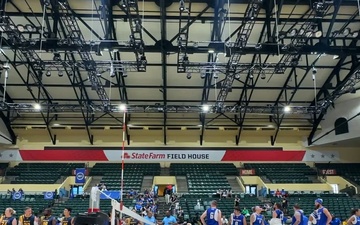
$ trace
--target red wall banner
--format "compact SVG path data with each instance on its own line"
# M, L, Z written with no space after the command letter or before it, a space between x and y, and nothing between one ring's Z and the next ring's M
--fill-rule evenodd
M241 169L240 172L240 176L249 176L256 175L255 169Z
M336 175L337 174L335 169L321 169L320 172L321 175Z

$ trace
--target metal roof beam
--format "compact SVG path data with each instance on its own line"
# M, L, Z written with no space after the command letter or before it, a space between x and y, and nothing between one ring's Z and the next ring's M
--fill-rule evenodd
M299 53L306 54L323 53L329 55L360 55L360 47L355 46L350 48L344 44L338 44L335 46L329 46L325 47L320 45L315 45L314 41L319 41L315 38L309 38L309 40L313 40L313 45L307 44L302 45L302 49L284 48L283 44L276 44L262 43L262 48L258 49L254 46L247 46L242 48L232 47L226 49L229 54L230 52L243 55L250 54L290 54L295 55ZM25 48L29 50L39 51L40 47L40 41L34 40L35 41L30 43L26 38L22 44L14 42L10 39L6 39L6 42L3 43L3 49L5 50L10 48L15 49ZM59 45L52 40L44 40L42 43L42 51L49 51L56 49L59 51L72 51L79 48L79 46L74 44ZM187 53L190 54L200 53L204 54L208 54L208 46L200 46L196 47L192 46L188 46ZM90 52L94 54L96 53L96 46L92 45L89 43L84 43L81 47L82 51ZM161 47L154 45L146 45L143 49L147 52L154 52L161 53ZM112 47L114 49L123 52L132 52L133 50L127 45L120 44ZM176 46L167 46L167 53L178 53L178 47ZM336 38L333 40L359 40L360 36L357 38Z

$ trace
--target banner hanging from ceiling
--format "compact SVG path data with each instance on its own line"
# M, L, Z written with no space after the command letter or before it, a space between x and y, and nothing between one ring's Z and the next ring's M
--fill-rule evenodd
M187 150L125 150L125 162L132 162L154 163L159 162L237 162L277 162L281 161L306 162L321 162L340 161L339 154L337 151L329 151L297 150L292 151L276 150L208 150L204 149L198 150L192 150ZM63 150L58 149L56 150L10 150L0 151L0 161L4 162L15 161L19 162L28 161L42 161L46 162L61 161L67 162L72 161L83 161L87 162L92 161L115 162L120 162L122 153L121 150L113 150L109 149L105 150L98 149L80 150L73 150L69 149Z

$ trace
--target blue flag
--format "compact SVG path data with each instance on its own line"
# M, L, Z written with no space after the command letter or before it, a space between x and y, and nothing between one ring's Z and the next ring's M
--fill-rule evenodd
M14 192L12 196L13 200L18 200L22 199L22 193L20 192L15 192L15 194Z
M44 199L49 200L53 199L54 197L54 192L48 191L49 192L45 192L44 195Z
M84 168L78 168L76 169L75 178L75 183L77 183L84 184L85 182L85 175L86 169Z

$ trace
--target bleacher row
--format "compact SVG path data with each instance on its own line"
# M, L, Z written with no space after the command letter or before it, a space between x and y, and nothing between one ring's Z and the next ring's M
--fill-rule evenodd
M5 175L17 177L10 183L19 184L50 184L54 183L62 176L67 176L71 175L73 169L86 167L84 163L22 163L12 168L7 168L8 163L0 163L0 169L7 170ZM317 176L317 170L303 163L244 163L244 169L255 169L257 175L266 177L273 183L309 183L313 182L307 176ZM231 175L237 176L239 173L234 164L210 164L208 163L202 164L171 163L170 168L170 174L174 176L186 176L193 190L202 186L207 185L212 186L212 177L216 175L216 178L223 181L224 176ZM141 183L142 177L147 175L154 176L160 174L160 164L156 163L142 164L133 164L127 163L125 166L125 178L129 180L129 185L135 187ZM109 189L116 189L119 184L121 165L117 163L96 163L92 169L90 175L95 176L103 176L103 180L107 185ZM356 164L326 163L315 165L317 169L335 169L338 174L360 185L360 172L357 170L360 164ZM205 173L204 180L198 179L204 175L203 171L211 171L211 174ZM228 188L225 181L224 189Z
M188 164L179 163L175 164L170 164L170 174L173 176L186 176L189 192L200 195L205 194L211 194L215 192L219 189L224 190L230 190L231 188L226 178L226 175L238 175L238 171L234 164L222 164L218 163L210 164Z
M212 195L217 189L225 190L232 189L225 176L237 176L239 173L238 169L232 164L208 164L210 163L199 164L171 163L170 168L170 174L174 176L185 176L188 183L189 193L183 196L183 200L180 203L187 217L191 217L208 207L212 199ZM7 176L17 176L13 183L35 184L50 183L54 183L62 176L70 176L73 169L84 167L83 163L21 163L13 168L7 169ZM255 169L257 175L265 176L271 181L275 183L311 183L307 176L313 176L317 174L316 170L303 163L264 163L260 164L250 163L243 166L247 169ZM136 164L126 163L124 173L125 192L132 190L141 191L142 181L144 176L153 176L160 175L160 163ZM120 186L121 172L121 164L117 163L97 163L90 171L90 176L101 176L103 181L109 190L118 190ZM333 195L329 194L321 196L324 200L326 206L339 217L343 219L347 217L350 208L359 206L360 201L354 198L348 197L344 195ZM0 207L12 206L17 210L22 211L25 206L30 206L34 207L36 211L48 206L51 202L43 199L43 196L35 196L27 195L23 201L13 201L7 194L0 197ZM337 173L357 183L360 178L360 173L357 169L360 164L330 164L315 164L318 169L336 169ZM313 201L319 195L300 195L292 194L289 199L290 205L297 203L301 204L306 214L312 213L313 207ZM54 209L56 214L61 213L65 206L73 207L74 213L85 212L88 206L88 201L76 198L61 204L57 204ZM244 195L241 201L241 208L245 207L249 209L255 205L260 205L259 198ZM223 199L219 202L219 206L225 215L231 214L233 207L233 199ZM104 210L110 210L110 202L107 200L101 200L101 208ZM132 199L125 199L125 205L131 207L134 203ZM194 207L200 199L201 207L200 211L195 210ZM279 199L273 198L274 203ZM0 166L6 169L7 165ZM281 174L276 172L281 170Z

